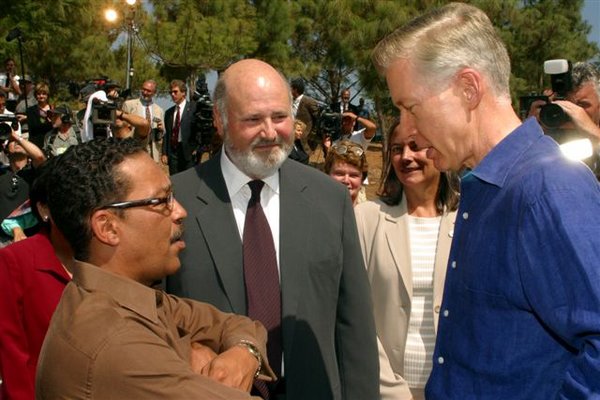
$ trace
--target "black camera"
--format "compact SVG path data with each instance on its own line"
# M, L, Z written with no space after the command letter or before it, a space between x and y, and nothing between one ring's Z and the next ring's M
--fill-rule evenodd
M152 128L151 133L152 137L152 141L158 142L162 140L163 136L163 131L158 128ZM152 121L155 125L161 122L161 119L157 117L153 117Z
M572 76L572 65L570 61L562 59L556 60L548 60L544 62L544 72L550 75L552 89L555 95L555 100L565 100L569 92L573 91ZM540 108L540 122L545 126L549 128L557 128L570 121L570 117L559 105L548 102Z
M342 135L342 122L343 114L334 112L329 108L325 108L321 110L319 117L317 121L317 132L322 138L329 137L331 138L332 142L338 140Z
M194 126L199 146L196 154L199 162L204 152L208 152L210 156L217 153L221 146L220 136L216 135L216 130L214 126L213 111L213 103L210 96L205 76L200 76L196 82L195 90L192 96L192 100L196 102L196 110L194 114Z
M116 121L116 117L117 105L114 101L109 100L107 101L103 101L99 99L93 99L92 120L92 124L97 125L114 125Z
M0 143L7 141L10 137L13 130L18 130L19 126L18 118L13 115L0 115Z

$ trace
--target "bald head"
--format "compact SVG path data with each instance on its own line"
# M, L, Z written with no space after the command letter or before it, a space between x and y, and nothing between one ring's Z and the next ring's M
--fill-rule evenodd
M228 115L228 105L233 97L247 101L259 92L284 93L289 97L289 104L290 110L293 101L289 85L285 77L269 64L260 60L254 59L245 59L233 64L223 72L218 81L215 89L214 96L216 111L222 121L225 128L227 127Z
M236 166L247 175L256 179L261 179L274 173L287 157L293 143L292 95L287 80L273 67L260 60L249 59L240 61L230 66L220 77L215 90L215 106L214 119L217 130L223 138L225 152Z

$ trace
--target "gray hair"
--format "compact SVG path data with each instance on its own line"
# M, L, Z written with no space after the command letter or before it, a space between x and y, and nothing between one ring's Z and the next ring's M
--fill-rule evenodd
M428 81L428 86L432 88L448 82L461 69L471 67L484 74L489 81L495 94L500 97L510 98L509 80L510 76L510 60L505 46L486 14L476 7L461 3L451 3L416 18L394 31L378 43L371 56L374 65L381 74L395 61L399 59L410 60L423 77Z
M586 83L591 82L594 86L595 90L600 98L600 73L596 67L592 64L587 62L578 62L573 65L572 71L572 75L573 91L577 90Z

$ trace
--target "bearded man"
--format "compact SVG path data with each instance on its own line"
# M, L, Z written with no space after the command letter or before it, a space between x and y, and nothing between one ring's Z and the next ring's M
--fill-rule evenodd
M266 399L374 399L379 397L377 347L368 282L360 251L352 205L347 190L319 171L288 159L294 141L291 92L286 79L270 65L261 61L248 59L232 64L220 77L215 90L215 124L224 144L221 153L206 162L172 177L175 192L191 217L184 222L184 236L189 246L180 254L182 269L166 281L167 291L213 304L223 311L245 314L264 323L269 332L268 355L270 364L280 378L277 382L255 389Z

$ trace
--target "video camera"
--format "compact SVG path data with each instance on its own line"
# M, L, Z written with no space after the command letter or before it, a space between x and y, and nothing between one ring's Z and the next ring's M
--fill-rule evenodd
M566 113L559 105L551 103L548 96L537 94L532 94L520 97L520 111L522 116L527 116L532 103L537 100L543 100L547 103L541 107L539 117L541 123L548 128L558 128L565 123L570 121L570 117ZM554 60L548 60L544 62L544 72L550 76L552 90L554 94L554 100L565 100L569 92L573 91L572 74L572 65L570 61L563 59L556 59Z
M13 130L18 130L19 124L18 118L14 115L0 115L0 143L6 142L10 137Z
M205 76L200 76L196 82L194 93L192 95L192 100L196 102L196 110L194 114L194 126L199 146L196 154L199 162L203 152L207 152L211 155L215 154L219 149L221 145L220 138L216 133L213 117L213 103L210 96Z
M104 101L95 98L92 102L92 107L91 120L93 127L93 137L95 138L108 136L109 128L116 125L116 111L121 108L118 103L112 100Z
M338 140L342 135L342 114L338 113L332 112L330 108L325 108L321 110L319 117L317 121L317 132L322 138L329 137L331 138L332 142Z
M116 113L118 106L116 102L111 100L105 101L98 99L94 99L92 103L93 103L92 114L92 123L95 125L99 124L103 124L114 125L116 121Z

